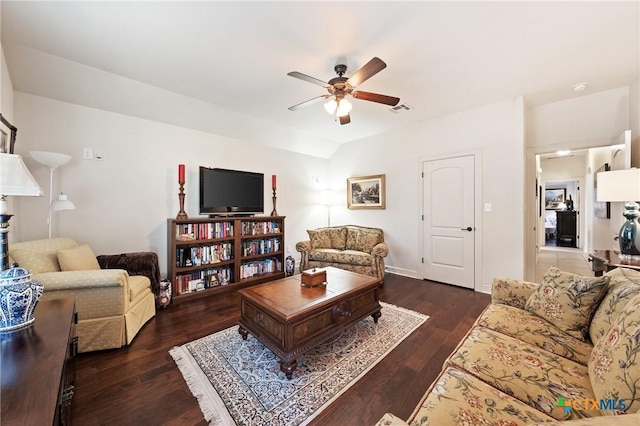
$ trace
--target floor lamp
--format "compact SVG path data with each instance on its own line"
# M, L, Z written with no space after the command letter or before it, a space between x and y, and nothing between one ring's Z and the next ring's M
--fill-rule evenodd
M74 210L75 206L72 202L68 200L67 196L61 192L59 196L53 200L54 170L70 161L71 156L65 154L42 151L31 151L30 154L37 162L47 167L50 171L49 200L49 205L47 221L48 225L48 237L52 238L52 227L53 211L69 210Z

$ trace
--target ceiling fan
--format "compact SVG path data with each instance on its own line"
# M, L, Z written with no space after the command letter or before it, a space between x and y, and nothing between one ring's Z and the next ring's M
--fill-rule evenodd
M346 72L347 66L343 64L336 65L334 69L338 76L326 82L296 71L290 72L287 75L324 87L329 93L311 99L290 107L287 109L293 111L320 101L330 99L325 105L325 109L342 125L350 123L350 117L349 113L352 107L351 103L345 97L350 96L356 99L380 103L392 106L399 104L399 98L380 94L356 90L356 87L382 70L386 67L386 63L375 57L359 69L349 78L343 76Z

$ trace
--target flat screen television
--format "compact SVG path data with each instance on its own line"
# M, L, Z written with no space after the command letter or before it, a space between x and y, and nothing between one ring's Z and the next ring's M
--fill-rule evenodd
M199 214L212 216L221 215L251 215L264 212L264 174L251 172L214 168L201 167L199 169Z

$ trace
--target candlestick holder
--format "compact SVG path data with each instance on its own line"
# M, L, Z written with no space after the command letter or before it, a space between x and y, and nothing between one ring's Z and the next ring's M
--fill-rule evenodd
M277 198L276 193L276 189L274 186L273 191L272 199L273 205L273 209L270 215L273 216L278 216L278 214L276 208L276 204Z
M179 182L179 190L180 188L179 197L180 209L176 217L177 220L181 220L188 219L188 216L184 209L184 200L185 196L184 189L184 182Z

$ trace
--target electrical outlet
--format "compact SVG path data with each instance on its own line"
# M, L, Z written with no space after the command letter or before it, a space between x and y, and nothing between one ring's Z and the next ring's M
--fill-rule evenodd
M103 151L101 150L96 150L95 153L95 160L103 160L104 158Z
M286 254L289 255L291 254L291 247L292 246L288 245L286 247Z
M94 158L93 149L89 148L83 148L83 159L87 160L91 160Z

